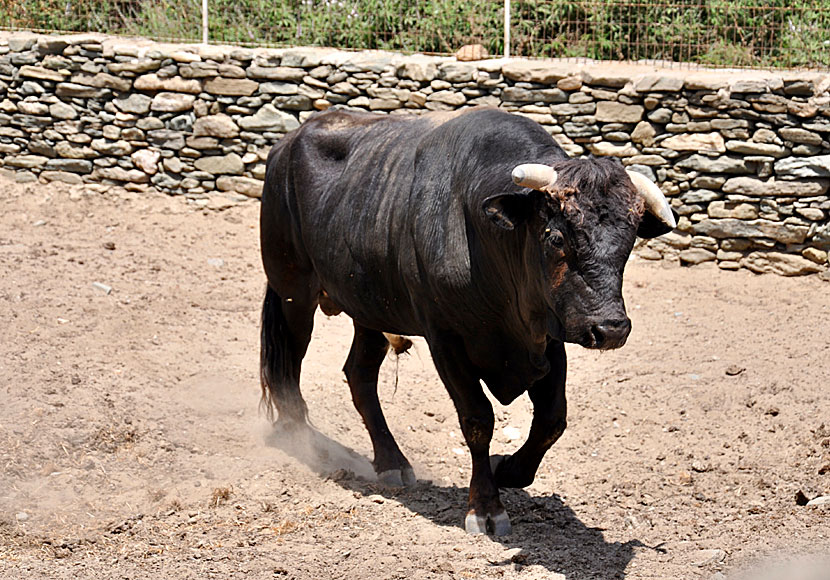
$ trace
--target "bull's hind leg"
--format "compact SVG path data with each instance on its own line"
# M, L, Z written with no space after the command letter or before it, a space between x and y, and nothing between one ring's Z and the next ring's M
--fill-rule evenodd
M566 427L566 416L567 410L565 393L566 371L566 357L564 343L552 340L547 349L546 354L552 368L547 375L535 383L528 391L534 410L530 432L527 440L517 452L507 457L495 456L491 458L491 463L495 469L495 479L499 487L521 488L530 485L546 452L559 439Z
M389 344L382 333L361 326L355 323L355 336L344 369L350 388L354 405L364 421L372 442L374 453L373 465L380 481L389 485L401 486L416 484L416 479L412 467L402 453L388 427L379 402L377 391L378 373L387 351Z
M269 283L263 305L261 335L261 363L262 401L269 418L273 419L273 410L277 411L277 426L286 429L295 429L307 426L307 408L301 394L299 382L302 360L306 353L311 336L316 302L314 295L308 292L301 292L287 296L280 296Z

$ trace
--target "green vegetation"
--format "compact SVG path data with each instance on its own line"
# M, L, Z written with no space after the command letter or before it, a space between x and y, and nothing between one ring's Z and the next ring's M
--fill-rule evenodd
M511 54L539 57L582 57L599 59L684 61L723 66L830 67L830 0L703 0L554 0L552 0L513 0ZM467 43L483 43L492 54L502 54L503 2L496 0L209 0L211 41L260 45L320 45L356 49L380 49L448 53ZM96 31L164 39L200 40L201 0L0 0L0 27L74 31Z
M676 0L670 4L653 0L601 0L583 1L561 0L528 0L518 3L519 11L514 21L518 52L522 54L628 60L662 60L728 66L830 67L830 0Z

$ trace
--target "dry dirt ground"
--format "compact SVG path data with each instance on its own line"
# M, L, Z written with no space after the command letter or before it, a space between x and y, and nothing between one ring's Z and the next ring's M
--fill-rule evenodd
M470 466L451 403L435 373L425 343L416 341L414 353L383 365L380 393L393 432L416 468L420 483L412 489L385 488L372 481L369 439L353 407L340 370L352 338L349 319L319 317L304 371L304 392L319 435L305 446L279 440L258 410L258 317L264 282L258 255L258 201L206 207L151 192L15 183L0 178L0 578L249 578L253 579L406 578L730 579L748 568L751 578L797 578L794 572L773 573L771 562L790 557L813 559L830 553L830 506L799 505L830 490L830 284L815 277L794 279L630 261L625 291L634 330L625 348L603 354L570 347L569 428L546 458L532 487L502 494L515 531L504 539L466 535L462 528ZM525 397L507 408L498 407L494 452L516 448L515 430L527 430L530 406ZM815 578L830 578L820 564Z

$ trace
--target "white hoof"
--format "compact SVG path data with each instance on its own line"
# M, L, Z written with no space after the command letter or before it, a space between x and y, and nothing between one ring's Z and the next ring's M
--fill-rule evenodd
M415 475L414 471L410 466L401 470L401 474L403 485L408 487L413 486L417 483L417 479Z
M378 473L377 476L379 482L385 485L393 487L404 487L401 470L399 469L393 469Z
M394 469L381 472L377 474L378 481L385 485L393 487L407 487L415 485L417 481L414 471L411 467L409 467L402 469Z
M472 511L467 514L465 521L465 529L468 534L491 534L497 536L504 536L510 534L512 530L508 515L503 511L495 515L488 514L485 516L478 515Z

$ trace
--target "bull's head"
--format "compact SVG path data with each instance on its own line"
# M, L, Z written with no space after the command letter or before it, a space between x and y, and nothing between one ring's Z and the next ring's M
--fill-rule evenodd
M543 275L541 288L547 303L549 335L590 348L608 349L617 348L625 343L631 328L622 296L622 274L636 237L650 238L670 231L676 227L675 217L660 189L644 175L625 170L616 160L588 158L562 161L552 166L533 164L518 165L512 172L513 182L526 188L520 192L495 196L485 200L483 208L487 217L499 227L509 230L524 226L531 241L531 252L541 258Z

